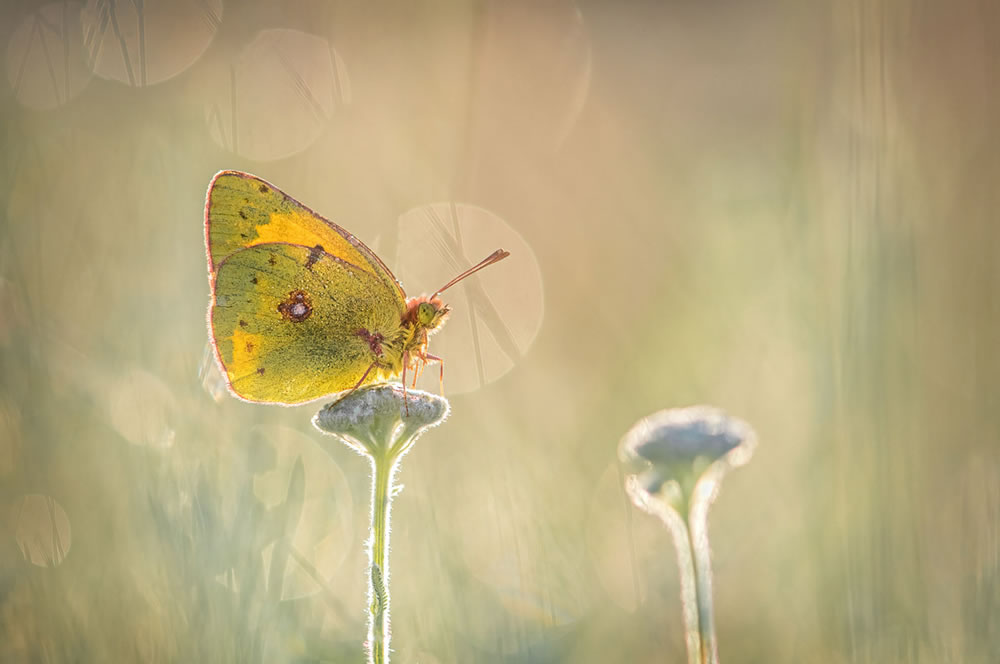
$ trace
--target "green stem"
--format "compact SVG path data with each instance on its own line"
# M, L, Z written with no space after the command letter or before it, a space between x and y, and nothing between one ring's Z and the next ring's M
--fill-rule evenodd
M370 664L388 664L390 633L388 584L389 576L388 558L389 544L389 528L392 494L392 481L398 457L387 453L370 457L373 468L370 557L371 562L370 575L370 609L368 643Z
M711 555L708 536L707 515L709 500L695 500L688 514L688 527L694 572L696 579L696 590L699 632L701 644L702 664L719 664L718 648L714 625L712 592Z
M441 423L449 412L449 403L441 397L411 390L404 396L402 386L383 384L351 391L321 409L313 419L314 425L323 432L335 436L352 449L369 459L372 471L370 529L367 545L369 556L369 608L367 638L364 644L367 664L388 664L390 657L390 644L389 544L391 503L396 491L393 480L400 461L422 432Z
M679 573L680 591L686 644L688 655L688 664L704 664L702 643L700 636L696 576L692 553L692 543L684 518L672 507L664 506L659 511L659 516L670 532L675 546Z

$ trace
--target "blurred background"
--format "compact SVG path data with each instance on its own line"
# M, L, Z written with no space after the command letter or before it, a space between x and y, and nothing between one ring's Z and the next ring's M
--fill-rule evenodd
M430 291L499 245L513 257L447 293L455 313L430 349L447 360L444 387L454 410L448 423L424 436L402 463L392 533L393 661L403 664L685 662L675 557L668 536L652 518L629 507L621 489L615 446L636 419L665 407L711 402L754 424L761 440L754 460L728 477L710 516L720 652L724 662L1000 662L1000 269L1000 125L1000 6L988 0L769 0L376 2L175 0L59 2L14 1L0 8L0 114L0 650L2 662L361 662L364 633L369 476L366 461L341 445L324 452L309 421L320 404L291 409L242 403L227 394L207 347L203 206L207 182L221 168L252 171L352 231L380 254L412 295ZM423 385L438 389L433 367Z

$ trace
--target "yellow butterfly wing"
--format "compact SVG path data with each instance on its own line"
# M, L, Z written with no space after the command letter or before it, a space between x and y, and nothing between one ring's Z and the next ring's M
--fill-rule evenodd
M405 294L390 270L366 245L346 230L323 217L267 182L253 175L237 171L221 171L213 178L209 186L206 199L205 228L209 267L213 277L220 263L239 250L259 244L277 242L296 244L312 248L318 246L326 253L352 264L376 277L388 287L397 291L400 298L405 299Z
M209 318L217 355L233 393L248 401L288 404L301 403L354 387L376 359L392 357L393 340L399 339L405 302L398 292L373 273L315 248L285 243L265 243L237 250L218 264ZM370 383L393 372L378 368L370 373L364 383ZM371 338L383 338L385 350L372 344Z

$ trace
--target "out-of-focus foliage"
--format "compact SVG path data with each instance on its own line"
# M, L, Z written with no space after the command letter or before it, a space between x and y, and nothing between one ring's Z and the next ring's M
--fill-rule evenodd
M452 416L408 454L393 515L392 600L394 661L426 664L684 661L678 585L670 542L653 519L627 507L614 457L619 437L641 416L669 406L711 402L753 424L761 439L752 464L732 475L711 514L716 623L723 662L993 662L1000 658L1000 350L1000 187L1000 6L976 0L750 0L746 2L276 2L252 1L15 2L0 4L0 518L0 662L358 662L364 630L368 465L346 448L322 451L309 421L320 405L291 409L249 405L225 395L206 353L207 284L202 222L205 186L216 171L231 167L257 173L354 232L382 256L412 294L434 290L468 263L503 245L513 257L450 293L453 316L430 350L444 357ZM433 366L421 385L438 389Z

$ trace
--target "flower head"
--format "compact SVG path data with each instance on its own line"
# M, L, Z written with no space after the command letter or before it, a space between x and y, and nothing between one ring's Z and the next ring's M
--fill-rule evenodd
M438 425L447 417L450 408L447 400L440 396L417 390L403 390L400 384L380 384L375 386L359 388L323 407L313 419L314 425L322 431L336 436L360 453L369 456L388 456L394 458L406 452L419 435L428 428Z
M730 468L742 465L749 460L756 445L756 435L750 425L739 419L728 416L723 410L709 406L690 407L662 410L639 421L625 434L619 446L619 457L626 469L633 477L632 483L651 497L666 490L668 503L680 505L689 500L698 480L711 467L719 474Z

